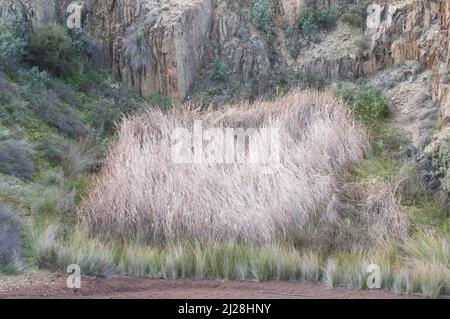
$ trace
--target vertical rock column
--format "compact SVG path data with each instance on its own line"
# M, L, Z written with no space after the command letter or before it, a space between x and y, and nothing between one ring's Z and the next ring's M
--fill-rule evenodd
M88 16L88 32L98 40L101 52L93 62L95 66L111 68L126 84L135 86L138 91L146 96L157 92L171 96L175 100L181 101L186 98L198 71L204 65L204 52L209 43L213 11L212 0L195 0L191 1L169 0L164 2L147 0L136 0L132 1L118 0L87 0L86 5Z

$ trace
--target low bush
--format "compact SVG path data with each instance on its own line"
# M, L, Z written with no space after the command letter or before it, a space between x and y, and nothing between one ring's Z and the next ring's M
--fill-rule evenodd
M317 33L318 29L317 25L314 23L309 19L308 19L301 23L301 29L303 33L306 37L311 38Z
M337 10L333 7L326 7L319 10L313 10L310 6L306 6L299 14L298 22L299 26L302 31L304 35L310 38L314 37L318 30L323 29L330 29L335 25L337 17Z
M112 98L113 98L115 109L117 109L119 114L129 114L134 112L140 109L144 100L143 98L135 89L127 87L124 85L120 85L119 89L115 89L111 91L111 93L107 92L106 97L109 97L109 93Z
M64 105L60 105L60 109L53 109L51 113L49 109L44 115L44 118L51 124L58 128L62 132L73 138L79 138L88 136L90 132L90 128L83 122L71 108Z
M354 110L355 114L361 121L370 126L380 124L382 121L390 116L390 111L388 103L382 95L381 90L369 84L353 87L342 85L341 83L337 83L335 87L335 94L342 97L348 106Z
M53 164L56 165L60 163L63 157L64 151L64 139L56 135L50 135L44 137L37 141L36 150L42 154L45 158Z
M120 121L121 117L121 112L112 105L106 102L102 102L90 111L88 115L92 125L98 135L109 135L113 133L116 128L116 124Z
M381 90L370 85L366 85L359 88L353 101L353 107L356 113L366 122L374 122L381 121L387 118L390 114L389 105L381 94Z
M19 70L19 81L22 86L22 94L24 98L31 101L35 98L33 94L44 90L48 89L48 84L49 86L51 80L49 74L45 71L40 71L38 67L35 66L28 70Z
M337 16L337 12L336 8L332 7L326 7L328 8L323 8L315 12L314 17L315 22L318 26L320 28L328 29L334 26L336 22Z
M31 106L35 113L47 123L59 129L63 133L72 138L80 138L88 136L91 132L91 128L82 121L73 108L66 104L61 102L55 92L50 90L41 92L39 95L33 93L33 98L31 101Z
M77 98L77 94L73 88L66 84L63 80L53 79L49 84L49 88L55 93L59 100L73 107L75 107L79 105L78 99Z
M0 273L13 273L18 271L21 266L22 254L21 225L20 221L10 208L1 203L0 204Z
M21 140L7 140L5 141L0 141L0 172L6 174L15 176L21 178L29 179L32 175L34 170L31 154L31 147L25 141Z

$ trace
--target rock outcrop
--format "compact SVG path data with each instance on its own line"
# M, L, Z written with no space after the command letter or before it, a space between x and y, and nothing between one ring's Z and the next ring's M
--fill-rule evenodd
M13 15L22 15L27 17L31 25L34 29L44 25L59 23L60 13L60 9L64 4L65 1L61 0L0 0L0 21L4 20Z
M450 134L450 79L449 75L450 55L450 2L437 0L395 0L393 1L378 1L369 7L366 34L369 42L370 62L366 67L368 73L382 69L388 66L401 63L407 60L413 60L418 61L422 69L431 71L431 94L433 99L440 104L440 118L442 129L434 136L434 141L428 149L434 149L440 140L449 138Z
M356 78L408 60L416 60L424 70L431 70L432 98L441 102L441 117L444 124L450 122L450 80L449 71L450 49L450 2L437 0L374 0L368 9L366 36L369 48L363 56L356 47L350 31L338 24L337 31L322 35L320 45L312 45L302 49L298 57L291 57L285 43L284 28L295 24L300 10L306 5L318 7L330 5L345 9L349 2L345 0L272 0L273 21L267 34L258 30L250 18L253 1L245 0L215 1L211 0L131 0L84 0L85 13L84 28L96 39L100 49L91 64L112 69L125 83L135 86L144 96L159 92L181 101L187 97L201 70L207 67L214 57L219 56L228 67L229 72L246 81L253 81L263 92L271 80L271 75L284 64L288 64L297 72L314 74L327 79ZM33 27L64 21L68 0L0 0L0 21L13 14L21 13L27 16Z
M211 0L179 1L180 0L160 1L90 0L85 2L86 9L88 13L87 24L87 31L96 38L100 46L100 53L94 61L94 65L108 67L115 71L125 83L135 86L144 95L149 95L155 92L160 92L168 95L177 100L182 100L186 97L199 68L203 66L206 48L209 44L213 8Z
M350 27L340 21L335 29L320 36L320 45L312 45L301 53L297 59L297 62L300 72L315 76L322 79L355 79L364 75L364 58L362 57L356 44L356 37Z
M207 0L184 1L180 0L158 1L86 0L85 5L88 15L86 21L88 32L96 38L100 46L100 52L93 61L93 65L110 68L126 83L135 86L142 95L149 95L158 92L171 96L174 100L183 101L189 94L199 76L199 71L208 67L213 59L219 58L232 76L245 82L251 82L255 93L261 94L267 91L274 83L273 74L288 62L285 54L283 31L287 26L296 24L299 12L306 5L314 5L318 7L332 5L340 7L346 4L346 0L321 1L299 0L272 0L273 20L268 27L268 31L258 30L251 19L252 1L248 0L215 1ZM332 57L320 56L307 57L291 63L291 67L298 72L313 73L325 79L355 78L362 75L362 62L357 54L358 50L351 45L351 49Z

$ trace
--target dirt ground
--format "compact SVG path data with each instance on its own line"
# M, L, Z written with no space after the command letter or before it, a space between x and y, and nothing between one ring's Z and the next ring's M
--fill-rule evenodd
M345 289L341 288L329 289L320 283L278 282L273 281L261 283L248 281L243 282L207 280L166 280L120 276L115 276L104 278L82 277L81 289L77 291L67 288L66 283L67 275L33 272L21 276L0 278L0 299L7 298L26 298L39 299L44 298L71 299L75 298L126 299L130 298L137 299L277 299L337 298L342 299L360 298L365 299L379 298L383 299L390 298L413 298L418 296L401 296L381 290L374 291Z

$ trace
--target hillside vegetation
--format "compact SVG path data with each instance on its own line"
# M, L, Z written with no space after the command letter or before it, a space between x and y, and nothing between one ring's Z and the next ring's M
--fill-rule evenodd
M32 28L26 19L13 17L0 23L0 273L8 275L26 272L34 267L64 273L69 264L79 264L84 275L124 274L157 278L217 278L233 280L302 280L321 281L329 287L367 288L367 266L374 263L380 266L382 288L396 292L435 297L450 293L449 263L450 225L448 201L448 143L443 142L432 155L424 155L393 127L392 119L397 111L383 95L383 88L363 79L333 83L308 69L296 70L280 69L259 88L256 77L252 84L231 74L234 69L217 54L200 74L192 101L179 105L159 91L146 98L114 77L110 71L93 68L89 63L98 53L96 44L90 35L55 25ZM169 141L177 128L193 130L197 121L202 121L203 129L279 129L280 161L268 166L252 165L248 144L261 142L251 133L237 155L243 162L220 163L214 162L174 163ZM316 44L333 29L345 27L360 35L365 17L359 6L345 13L328 7L305 7L282 37L292 45L320 51ZM265 35L261 65L269 61L277 66L275 46L266 47L274 33L275 16L271 1L258 1L247 7L251 29ZM134 47L144 36L130 27L124 43L131 64L144 75L145 65L141 55L149 51ZM361 43L357 46L362 53L368 48ZM221 10L229 4L220 1Z

